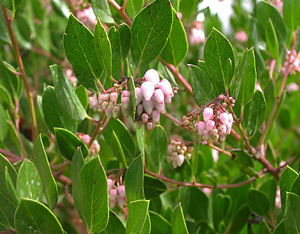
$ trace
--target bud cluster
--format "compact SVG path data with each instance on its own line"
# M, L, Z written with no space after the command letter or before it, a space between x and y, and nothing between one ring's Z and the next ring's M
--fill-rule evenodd
M98 98L100 107L102 111L105 111L106 117L110 119L111 117L115 118L115 119L119 117L121 110L126 118L129 114L129 102L130 92L126 90L122 90L122 91L113 89L110 93L104 93L100 94ZM118 103L118 99L121 92L121 103Z
M295 50L291 51L287 51L286 58L286 59L282 67L282 72L285 73L285 72L290 65L291 62L292 64L290 68L289 73L291 75L295 75L296 72L300 72L300 53L297 54L297 51Z
M184 162L184 160L188 160L191 158L193 149L192 147L187 147L184 143L180 141L172 140L168 147L168 158L167 156L168 163L170 163L172 162L174 168L181 167Z
M109 205L110 209L113 209L116 205L116 203L119 208L123 208L125 205L126 198L125 187L126 186L122 185L115 186L115 181L111 180L112 179L107 179L108 185L109 201Z
M156 123L158 123L160 118L160 114L165 112L165 103L171 103L171 100L174 95L173 90L169 81L165 79L160 80L158 72L154 69L150 69L145 73L144 78L145 81L141 84L141 86L136 88L137 99L136 102L136 118L139 128L144 123L149 131L154 128Z
M94 155L99 153L100 151L100 146L97 140L94 140L90 148L89 147L90 156L94 156ZM91 139L92 138L88 135L83 133L79 133L78 135L77 133L78 138L82 140L84 144L88 145Z

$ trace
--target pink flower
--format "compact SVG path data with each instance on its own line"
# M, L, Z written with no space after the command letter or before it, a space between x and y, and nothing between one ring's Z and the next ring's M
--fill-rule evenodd
M160 112L159 111L154 109L152 112L151 116L153 121L155 122L153 123L158 123L160 118Z
M143 99L143 95L142 90L140 87L137 87L136 90L137 97L136 102L136 106L141 103Z
M107 179L108 187L109 192L112 188L114 184L114 181L110 179Z
M165 95L173 97L174 96L172 88L170 82L166 79L162 79L159 84L159 88L162 90Z
M162 104L158 102L155 102L155 107L160 113L164 114L165 112L165 103L162 103Z
M213 109L208 107L204 109L203 114L203 118L205 122L209 120L210 120L213 115Z
M202 121L200 121L197 126L198 130L198 134L201 136L205 135L204 134L204 130L206 129L206 124Z
M208 120L206 123L206 129L207 131L211 131L215 126L215 122L212 120Z
M156 89L154 92L153 97L154 95L155 100L161 104L165 103L164 102L164 94L162 90L160 89Z
M145 98L143 101L143 106L146 112L150 115L152 112L154 107L154 103L153 99L150 99L148 102Z
M118 192L120 196L124 198L126 194L125 191L125 186L124 185L120 185L119 187L118 185Z
M141 86L141 89L145 100L148 101L149 101L152 96L154 92L155 87L153 83L149 81L144 82Z
M145 74L144 76L146 81L150 81L151 82L155 85L157 85L159 82L159 75L157 71L153 69L149 69Z

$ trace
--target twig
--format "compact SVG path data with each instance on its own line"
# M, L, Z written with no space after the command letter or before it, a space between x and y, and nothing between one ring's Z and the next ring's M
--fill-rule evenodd
M121 7L120 6L118 3L113 0L108 0L109 4L111 4L111 6L115 8L119 15L124 19L126 23L130 26L132 25L132 21L126 13L125 10L125 8Z
M171 115L167 113L164 113L165 116L171 120L176 124L180 126L182 126L182 122Z
M12 153L0 148L0 153L4 155L5 156L9 157L15 160L15 162L20 161L21 161L24 159Z

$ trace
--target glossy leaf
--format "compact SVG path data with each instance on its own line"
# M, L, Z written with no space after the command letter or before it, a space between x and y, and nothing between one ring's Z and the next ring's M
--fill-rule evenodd
M183 210L182 209L181 204L179 204L173 209L171 217L171 222L172 234L188 234L188 232L187 228L183 214Z
M269 19L266 28L266 40L267 48L270 53L272 56L277 62L280 66L279 54L279 51L278 42L276 34L275 29L272 22L270 18Z
M88 100L88 96L87 91L84 86L80 85L76 87L75 92L79 99L85 111L86 109L87 111L88 103L89 105Z
M256 78L257 74L256 75L255 61L255 57L253 48L246 50L238 66L237 71L235 77L233 81L233 94L232 96L236 98L236 100L240 102L242 106L243 106L250 102L254 94L256 82Z
M285 231L284 222L282 219L279 224L278 224L274 230L273 234L285 234Z
M41 135L39 135L34 144L34 163L37 169L40 176L44 193L46 197L47 202L50 209L53 210L56 205L58 198L58 194L57 185L51 171L47 156L42 141Z
M95 157L95 158L86 163L82 168L80 172L80 188L82 195L82 201L83 213L84 221L90 231L95 232L100 232L104 230L108 223L109 216L108 197L107 177L102 165L101 166L99 157Z
M145 130L144 125L140 128L136 128L136 138L137 144L139 148L142 153L142 155L144 155L145 149Z
M286 192L290 192L292 188L293 184L296 179L298 175L298 174L295 170L288 166L287 166L285 170L282 173L280 177L279 184L280 188L281 206L284 212L285 208L286 196Z
M168 220L167 221L164 217L157 213L152 211L149 212L151 223L151 233L156 234L167 234L171 233L171 225Z
M5 174L6 186L10 199L16 204L18 204L18 201L16 191L15 184L12 180L9 173L8 168L9 167L5 167Z
M56 93L54 88L50 86L48 86L44 92L42 98L42 106L44 117L45 122L51 132L54 133L54 128L56 127L65 128L72 132L76 132L77 126L77 125L76 121L71 118L62 108L59 104L57 100Z
M129 17L133 19L143 7L144 4L144 0L128 0L126 5L126 9L125 7L127 13Z
M160 55L160 57L168 63L172 64L176 67L178 67L179 63L184 59L188 51L188 45L187 38L185 30L181 21L177 16L177 13L173 7L173 23L171 32L167 42L163 50Z
M300 210L297 208L300 207L300 200L299 196L293 193L287 192L286 193L286 208L284 214L284 225L286 233L300 233Z
M204 105L212 100L217 97L216 89L215 88L209 77L202 69L197 66L193 65L189 65L189 68L191 76L191 83L195 99L198 105L200 106Z
M167 186L160 180L156 178L152 177L148 175L145 175L144 178L144 187L145 197L146 199L150 199L158 196L166 191L167 191Z
M228 233L235 234L241 233L240 232L247 222L247 219L248 221L250 215L250 211L247 205L243 205L238 211L233 219L231 227Z
M300 176L298 175L294 181L291 188L291 192L299 196L300 194Z
M55 233L60 234L64 234L64 231L61 225L51 210L41 203L37 201L30 199L22 198L20 203L16 211L15 218L16 231L21 234L50 234Z
M149 143L149 155L152 167L156 173L160 173L161 165L163 158L165 158L167 154L168 148L168 138L166 133L162 126L156 125L151 135Z
M164 47L170 34L171 29L172 25L172 9L170 4L168 0L155 0L148 6L143 9L135 18L132 24L131 31L131 36L132 40L131 45L131 49L133 60L138 68L142 68L146 66L154 59L158 56Z
M256 213L257 214L262 216L266 216L270 208L270 202L268 198L263 192L256 190L249 190L248 195L248 202L250 209Z
M108 141L112 150L116 157L119 161L121 163L125 166L123 167L127 167L127 164L124 152L121 144L114 130L113 132L112 130L112 134L110 135L110 139L107 139L109 137L105 137L107 141Z
M73 119L77 121L81 121L81 120L85 119L86 115L87 115L77 95L76 94L74 89L59 65L51 65L50 68L51 74L54 82L56 93L57 100L62 109Z
M231 201L230 197L226 195L225 196L222 194L218 194L213 200L213 223L216 230L218 230L218 225L221 221L225 219L229 212L230 211Z
M150 233L150 229L147 225L149 202L148 200L137 200L129 203L128 208L128 217L126 229L126 234L133 234L131 233L138 234L143 234Z
M143 157L139 156L130 164L126 173L125 182L126 195L128 204L132 202L137 200L141 200L145 198L144 193L144 168L142 158Z
M299 27L300 23L300 4L299 0L285 0L283 3L283 10L282 8L283 13L283 17L285 22L288 27L294 31Z
M10 40L8 32L5 21L2 9L0 12L0 40L1 40L7 43L10 43Z
M110 24L115 22L114 21L112 17L112 14L109 7L108 2L108 1L91 0L92 6L93 9L95 14L102 22Z
M204 55L205 63L209 72L215 80L215 82L221 83L224 87L228 87L234 74L235 64L235 57L233 49L230 43L226 37L220 32L216 29L214 27L212 31L206 41L204 48ZM228 65L229 60L231 65L229 67Z
M201 221L206 221L208 217L208 199L204 192L197 188L191 187L189 190L190 195L188 199L189 199L189 205L188 212L191 217L196 221L198 222Z
M112 73L112 55L110 42L107 34L99 19L98 19L94 35L94 48L97 56L105 72L108 77L111 77Z
M89 153L89 151L86 145L75 135L69 131L65 129L61 128L55 128L54 130L58 147L62 155L69 160L72 160L72 158L78 147L81 147L82 153L85 158Z
M0 121L1 119L0 124L0 141L3 141L5 138L7 134L8 128L7 120L5 111L1 104L0 105Z
M98 60L96 53L94 49L94 37L92 33L81 23L71 14L69 18L67 26L65 30L64 39L64 46L66 55L73 67L75 74L77 78L85 87L94 92L100 91L96 82L100 77L103 70Z
M54 10L60 15L66 18L66 19L68 18L70 14L70 10L66 2L65 2L61 0L51 0L51 4Z
M2 210L0 210L0 221L1 219L0 224L0 231L4 231L12 229L8 219L4 213L3 214Z
M42 183L37 170L33 162L30 161L26 159L25 158L20 168L18 173L16 189L17 191L17 195L18 199L25 198L32 199L37 201L42 202L43 193L42 192Z
M125 232L125 227L123 223L117 215L117 214L110 210L109 215L109 221L107 226L106 227L100 234L108 234L112 233L117 234L124 234Z

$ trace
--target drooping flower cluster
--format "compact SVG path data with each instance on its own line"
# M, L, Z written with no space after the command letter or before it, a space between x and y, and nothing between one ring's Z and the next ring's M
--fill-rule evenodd
M184 162L184 160L189 160L191 157L193 149L192 147L187 147L182 141L172 140L170 145L168 147L168 158L167 156L168 163L172 163L172 164L174 168L181 167Z
M202 22L196 21L194 23L194 27L192 27L188 36L189 44L193 45L197 45L201 43L204 43L206 39L205 36L203 29L202 31L203 24Z
M297 51L295 50L291 51L288 51L286 55L286 59L281 69L284 74L285 72L290 65L291 62L292 64L290 68L289 73L290 75L294 75L296 72L300 72L300 53L297 54Z
M139 128L144 123L149 131L154 128L156 123L158 123L160 118L160 114L165 112L165 103L171 103L171 100L174 95L173 90L169 81L165 79L160 80L158 72L154 69L150 69L145 73L144 78L145 81L141 84L141 86L136 88L137 99L136 102L136 118Z
M126 186L122 185L115 186L115 181L111 180L112 179L107 179L108 184L109 202L109 206L112 210L116 205L120 208L123 208L125 205L126 198L125 187Z
M94 156L94 155L99 153L100 151L100 146L97 140L94 140L90 148L89 147L90 156ZM83 133L79 133L77 134L78 138L82 140L84 144L88 145L91 139L92 138L88 135Z

